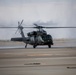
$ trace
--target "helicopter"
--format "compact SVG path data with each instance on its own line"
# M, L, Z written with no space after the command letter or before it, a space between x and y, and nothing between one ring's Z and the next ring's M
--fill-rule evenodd
M20 22L22 23L18 22L18 28L22 37L15 38L11 38L11 41L18 41L26 43L25 48L27 47L27 44L33 45L33 48L35 48L39 45L48 45L48 46L50 49L52 44L53 46L53 40L51 35L50 34L46 34L48 33L43 29L44 27L36 25L38 24L33 24L36 26L34 27L24 27L22 26L23 20ZM28 33L27 34L28 37L25 37L23 30L23 28L34 28L39 29L37 31L33 31Z
M50 48L51 48L52 45L54 45L52 36L45 31L44 28L53 28L51 29L58 28L76 28L76 27L49 27L39 26L38 24L34 23L35 26L33 27L24 27L22 26L23 20L20 22L18 22L18 27L0 27L1 28L18 28L16 32L19 30L21 32L19 32L21 35L21 37L19 37L11 38L11 41L15 41L24 42L26 44L25 47L26 48L27 48L27 44L29 44L33 46L33 48L35 48L40 45L47 45L49 49ZM38 30L36 31L28 32L27 35L27 37L25 37L23 30L25 28L35 28Z

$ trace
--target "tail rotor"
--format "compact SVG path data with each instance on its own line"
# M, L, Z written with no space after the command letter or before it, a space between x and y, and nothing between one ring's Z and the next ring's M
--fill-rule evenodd
M23 22L23 19L20 23L18 20L18 28L15 33L16 34L19 29L23 29L23 27L21 26Z

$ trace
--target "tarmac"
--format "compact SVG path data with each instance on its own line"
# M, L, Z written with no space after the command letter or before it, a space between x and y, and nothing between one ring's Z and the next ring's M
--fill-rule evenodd
M31 48L33 47L29 45L28 46L27 48L24 48L24 44L21 42L22 43L16 42L0 42L0 75L76 75L76 41L75 39L73 40L55 40L54 42L54 46L53 44L52 48L48 48L48 46L38 46L38 47L34 49L35 48Z

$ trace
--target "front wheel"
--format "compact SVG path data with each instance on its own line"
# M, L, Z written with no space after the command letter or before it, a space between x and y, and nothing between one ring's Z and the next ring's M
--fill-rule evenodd
M36 48L36 45L33 45L33 48Z
M48 47L51 48L51 45L49 43Z

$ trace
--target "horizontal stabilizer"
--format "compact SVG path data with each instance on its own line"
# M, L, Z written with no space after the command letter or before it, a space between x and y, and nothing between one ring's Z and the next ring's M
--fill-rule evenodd
M23 38L11 38L11 41L23 41Z

